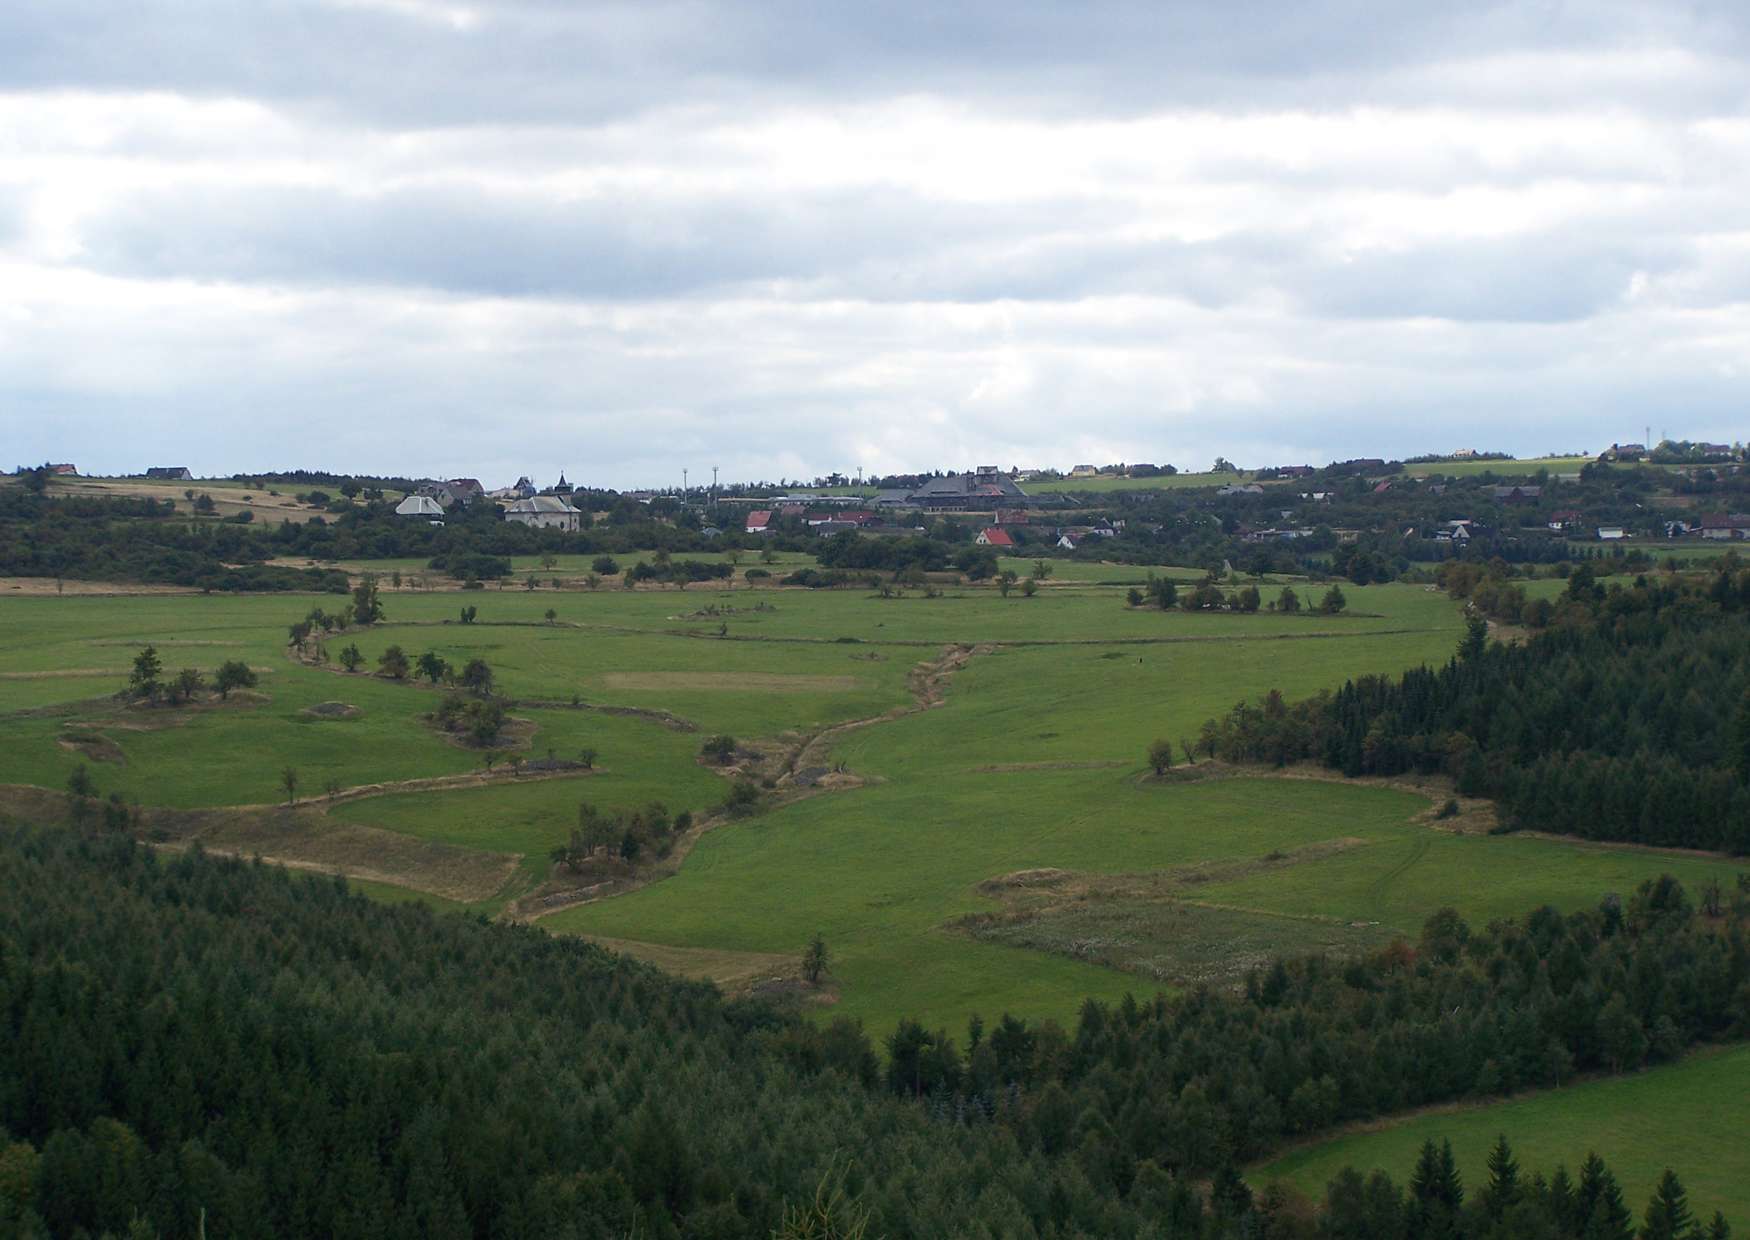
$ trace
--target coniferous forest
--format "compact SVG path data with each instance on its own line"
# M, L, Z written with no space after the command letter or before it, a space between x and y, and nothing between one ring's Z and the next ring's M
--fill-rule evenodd
M1633 1218L1607 1166L1520 1171L1506 1142L1468 1195L1448 1151L1427 1147L1402 1189L1382 1174L1338 1176L1319 1215L1276 1191L1252 1195L1235 1167L1295 1135L1431 1101L1521 1089L1671 1058L1695 1042L1750 1030L1750 953L1741 901L1710 916L1669 880L1650 882L1625 903L1565 916L1548 909L1475 933L1450 911L1433 917L1419 940L1349 965L1286 960L1252 977L1244 992L1085 1007L1074 1031L1003 1018L958 1040L906 1021L888 1037L885 1069L859 1026L823 1025L537 931L367 902L336 882L196 853L166 857L122 837L0 830L0 1220L12 1235L221 1236L944 1236L1630 1236ZM1675 1176L1645 1217L1689 1210Z
M1280 762L1313 759L1351 775L1452 774L1461 793L1496 799L1504 829L1531 829L1652 845L1750 852L1750 663L1750 571L1720 572L1704 585L1651 576L1605 589L1584 565L1571 579L1546 628L1520 643L1490 642L1480 616L1457 656L1444 667L1351 681L1338 691L1288 706L1275 696L1261 705L1245 705L1205 726L1200 742L1204 753L1233 760Z

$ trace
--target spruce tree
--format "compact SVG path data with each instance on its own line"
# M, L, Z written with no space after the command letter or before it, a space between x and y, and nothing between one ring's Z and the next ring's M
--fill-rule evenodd
M1505 1134L1501 1134L1491 1151L1488 1160L1489 1182L1484 1194L1484 1205L1490 1217L1497 1219L1517 1200L1520 1193L1519 1168Z
M1694 1219L1687 1202L1686 1192L1675 1172L1667 1168L1663 1174L1648 1205L1640 1233L1641 1240L1685 1240L1693 1235Z

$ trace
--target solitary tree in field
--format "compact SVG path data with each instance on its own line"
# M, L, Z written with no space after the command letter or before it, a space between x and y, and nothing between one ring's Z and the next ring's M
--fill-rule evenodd
M299 783L299 774L295 767L287 766L281 771L280 783L286 794L289 805L294 805L296 800L296 793Z
M557 611L553 608L547 608L544 614L544 618L550 626L555 623L557 618Z
M586 769L593 769L598 755L596 749L589 747L583 747L578 750L578 763Z
M224 699L233 689L254 687L258 681L257 674L243 660L227 660L213 673L213 685Z
M601 576L592 571L584 578L587 588L593 591L600 587L602 580Z
M154 647L149 645L144 648L136 655L130 676L129 691L132 696L156 699L161 689L160 680L162 665Z
M353 602L353 621L358 624L368 626L382 619L383 609L379 598L378 581L376 575L366 573L352 594Z
M432 684L437 684L449 671L449 663L433 651L426 651L417 659L416 666L418 672L429 679Z
M1033 575L1034 578L1040 581L1046 580L1051 574L1051 566L1047 560L1040 558L1035 561Z
M70 807L76 823L82 823L91 798L95 797L97 790L94 782L85 764L81 763L76 766L69 776L67 784Z
M1034 578L1030 577L1022 581L1022 590L1024 597L1031 598L1035 596L1038 588L1038 584Z
M340 656L340 661L347 672L356 672L365 661L365 657L356 644L352 643L343 649Z
M1173 765L1174 748L1171 740L1159 739L1151 744L1148 751L1148 761L1154 773L1158 776L1162 774Z
M548 572L551 572L557 564L557 559L552 553L547 553L542 555L540 562L543 569Z
M525 578L524 584L525 589L532 592L537 589L540 583L537 575L533 573L529 573Z
M803 972L808 982L812 985L818 986L821 978L827 971L830 961L829 951L822 935L817 932L804 953L802 964Z
M998 576L998 586L1001 596L1006 598L1017 580L1017 574L1012 570L1005 570Z
M480 696L486 696L491 693L494 682L494 675L488 663L482 658L477 657L470 660L464 667L458 678L463 687Z
M1323 614L1332 615L1342 612L1346 606L1346 597L1338 586L1333 584L1327 592L1321 601L1319 609Z
M404 680L410 672L410 663L404 651L397 645L392 645L385 650L378 660L379 673L391 679Z
M1291 587L1285 586L1278 598L1276 606L1279 612L1288 613L1297 613L1300 609L1300 600L1298 595Z

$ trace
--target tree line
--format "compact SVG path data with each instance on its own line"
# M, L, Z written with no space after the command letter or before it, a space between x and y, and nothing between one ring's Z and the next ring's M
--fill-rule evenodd
M1346 1173L1331 1184L1322 1214L1283 1191L1250 1192L1233 1168L1254 1151L1345 1119L1478 1092L1500 1092L1676 1054L1688 1042L1746 1027L1742 918L1707 926L1669 880L1649 885L1626 904L1564 916L1548 909L1474 933L1450 913L1434 918L1420 940L1347 965L1286 960L1253 977L1244 992L1085 1005L1074 1031L1009 1018L969 1028L967 1056L908 1021L892 1035L886 1069L855 1022L814 1023L764 1001L733 1000L573 939L358 898L337 881L197 852L165 857L124 837L0 828L0 1225L21 1236L367 1235L420 1237L938 1235L1177 1237L1629 1235L1593 1224L1606 1173L1589 1162L1578 1179L1513 1175L1514 1193L1487 1187L1468 1205L1447 1155L1413 1170L1407 1191ZM1555 1222L1535 1232L1499 1230L1536 1210Z
M1450 774L1463 794L1495 799L1503 829L1533 829L1647 844L1750 853L1750 571L1721 571L1705 581L1645 578L1607 588L1581 570L1549 610L1545 628L1523 643L1490 643L1482 617L1474 616L1459 653L1443 667L1354 680L1335 691L1289 706L1276 694L1205 724L1197 746L1212 757L1276 763L1312 759L1351 775Z

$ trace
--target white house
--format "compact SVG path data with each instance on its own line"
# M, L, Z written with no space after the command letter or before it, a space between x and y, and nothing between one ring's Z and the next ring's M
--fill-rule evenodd
M441 520L445 514L444 508L433 498L423 495L410 495L403 499L394 510L396 516L413 517Z
M574 532L580 529L581 512L561 497L539 495L518 500L508 506L505 512L505 520L539 528L557 529Z
M1597 536L1600 541L1613 541L1624 540L1627 536L1626 530L1620 526L1599 526L1597 532Z

